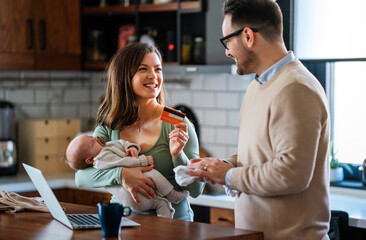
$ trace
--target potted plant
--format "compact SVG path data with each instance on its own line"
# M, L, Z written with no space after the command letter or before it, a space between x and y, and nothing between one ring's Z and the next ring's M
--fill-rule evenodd
M344 175L343 168L339 162L338 163L337 153L334 148L334 146L333 142L331 142L330 149L330 182L336 182L343 181Z
M353 173L353 169L348 164L340 163L338 161L337 152L335 151L333 142L331 142L330 151L330 182L338 182L343 181L344 177L344 168L352 174Z

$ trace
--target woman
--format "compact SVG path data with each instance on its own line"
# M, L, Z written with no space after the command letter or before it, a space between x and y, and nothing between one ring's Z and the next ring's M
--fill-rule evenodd
M177 191L188 190L193 198L200 195L204 187L203 183L197 181L184 188L179 186L175 181L173 168L179 165L189 165L189 159L199 157L198 150L198 140L193 125L186 118L184 123L173 125L160 120L164 108L163 85L163 78L160 53L155 47L144 43L134 43L126 46L114 55L107 72L108 82L105 97L100 106L97 116L98 125L93 135L102 137L109 141L121 139L141 145L141 154L153 156L155 169L164 175ZM148 198L156 197L154 190L154 182L144 177L142 172L151 170L153 166L148 167L126 168L119 167L103 170L88 168L76 172L76 185L83 187L101 187L122 184L130 193L135 201L139 202L138 193ZM173 204L175 211L174 218L193 221L193 212L187 199L177 204ZM116 198L112 197L111 202L117 202ZM153 211L147 214L154 214Z

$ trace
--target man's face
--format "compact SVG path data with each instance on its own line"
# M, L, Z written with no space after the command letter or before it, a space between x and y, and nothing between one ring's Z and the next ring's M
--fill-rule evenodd
M245 40L245 33L241 32L239 35L231 37L232 38L227 39L227 45L228 49L225 50L225 55L232 58L235 60L237 67L237 73L240 75L249 74L254 72L254 68L253 68L256 64L256 55L250 50L246 47ZM240 29L233 28L231 21L231 15L225 15L223 22L222 28L223 36L226 36Z

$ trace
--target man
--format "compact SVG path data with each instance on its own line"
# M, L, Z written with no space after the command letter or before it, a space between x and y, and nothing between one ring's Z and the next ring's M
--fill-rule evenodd
M328 223L330 218L328 189L329 183L329 167L328 152L330 123L326 96L323 89L317 80L292 53L287 51L282 38L282 13L277 3L272 0L228 0L224 5L224 18L222 28L224 37L220 39L226 48L226 55L236 61L238 75L256 73L255 80L251 82L245 95L240 112L240 124L237 154L224 161L212 158L191 159L190 169L200 168L204 171L191 171L191 176L197 176L202 180L204 176L215 183L224 184L231 189L238 191L235 206L235 227L240 228L264 231L264 239L278 240L303 239L327 239Z

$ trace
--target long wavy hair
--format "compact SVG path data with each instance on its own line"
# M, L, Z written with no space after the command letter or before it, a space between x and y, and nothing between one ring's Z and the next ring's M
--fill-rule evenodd
M129 126L136 122L138 116L139 106L132 88L132 80L146 54L155 52L162 62L161 54L158 49L153 45L144 43L131 43L120 50L112 57L107 72L107 86L105 95L101 102L97 115L97 124L106 126L112 129L117 129L121 130L128 126ZM158 103L164 105L164 89L163 87L156 99Z

